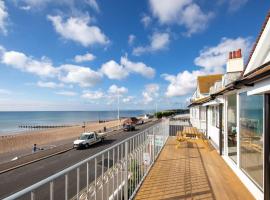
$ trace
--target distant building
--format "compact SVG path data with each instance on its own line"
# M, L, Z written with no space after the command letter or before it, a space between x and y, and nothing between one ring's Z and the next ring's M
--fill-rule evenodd
M206 106L196 105L195 101L196 102L200 101L208 97L210 93L210 88L215 85L216 82L222 80L222 74L213 74L215 75L198 76L197 81L197 88L192 97L191 101L193 104L193 105L190 110L190 118L192 125L200 129L204 132L206 131Z
M191 99L190 110L190 118L192 124L203 131L205 135L222 156L227 163L255 197L257 199L261 199L270 200L270 136L270 19L270 11L266 20L250 55L248 63L244 65L241 50L234 51L229 53L226 68L226 72L222 77L222 81L219 80L210 87L208 94L205 93L201 95L199 81L195 93ZM201 122L205 121L205 125Z

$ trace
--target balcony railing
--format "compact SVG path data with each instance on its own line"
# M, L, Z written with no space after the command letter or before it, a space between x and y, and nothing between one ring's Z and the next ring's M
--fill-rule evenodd
M60 199L95 200L132 199L136 193L141 184L164 145L169 135L169 120L163 120L157 124L139 133L88 158L49 177L4 199L6 200L15 199L29 199L33 200L38 199Z

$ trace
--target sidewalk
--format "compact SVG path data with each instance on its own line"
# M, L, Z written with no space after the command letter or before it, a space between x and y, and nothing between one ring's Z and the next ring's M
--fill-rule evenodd
M207 145L201 140L190 140L187 142L180 143L180 147L174 136L170 137L155 164L144 181L135 198L137 200L176 199L200 199L241 200L246 199L244 200L254 199L253 197L216 151Z

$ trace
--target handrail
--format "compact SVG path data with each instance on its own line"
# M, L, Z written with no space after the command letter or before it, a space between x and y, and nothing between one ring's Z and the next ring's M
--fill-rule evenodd
M82 165L91 161L97 157L123 144L128 141L130 141L134 138L143 133L149 131L149 130L159 126L161 123L162 125L162 121L160 122L150 127L149 127L141 132L138 133L133 136L130 137L125 139L122 141L106 149L105 149L98 153L94 155L93 155L88 158L73 165L63 170L52 175L47 178L36 183L22 190L3 199L4 200L12 200L18 198L35 190L46 184L47 184L60 177L67 174L69 172L78 168Z

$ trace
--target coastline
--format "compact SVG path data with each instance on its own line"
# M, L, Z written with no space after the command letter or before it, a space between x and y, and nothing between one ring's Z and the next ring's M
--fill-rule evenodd
M16 133L11 135L0 136L0 154L11 153L15 151L24 150L28 149L31 152L32 145L36 143L38 147L40 147L54 143L60 142L64 140L71 140L77 138L84 130L81 125L75 125L70 127L58 128L53 128L42 130L36 130ZM98 121L88 122L86 124L85 131L98 131L101 130L102 132L105 125L107 129L118 125L118 120L113 120L107 121L103 123L99 123ZM120 125L123 120L124 119L120 119Z

